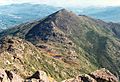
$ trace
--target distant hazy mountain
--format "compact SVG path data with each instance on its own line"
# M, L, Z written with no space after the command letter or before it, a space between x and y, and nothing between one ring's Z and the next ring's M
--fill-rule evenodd
M38 19L39 17L39 19L44 17L58 10L59 8L60 10L60 8L44 5L30 4L25 3L23 4L16 4L8 5L0 6L0 28L4 29L4 28L13 26L17 24L22 24L20 23L26 22L32 20Z
M120 13L119 15L120 11L120 7L103 7L99 8L95 7L93 8L89 7L91 8L69 8L71 9L75 12L79 14L90 16L94 18L100 19L105 21L112 22L120 22Z

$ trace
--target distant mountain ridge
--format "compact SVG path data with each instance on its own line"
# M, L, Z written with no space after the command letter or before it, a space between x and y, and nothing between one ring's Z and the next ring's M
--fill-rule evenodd
M42 4L33 4L25 3L23 4L15 4L0 6L0 28L4 29L7 28L12 27L19 24L26 22L27 22L38 19L44 18L44 17L49 15L50 14L51 14L61 8L57 7L54 7Z
M119 15L120 11L119 9L120 9L119 5L118 7L95 7L81 8L69 8L78 14L86 15L92 17L96 19L100 19L108 22L112 22L119 23L120 21L120 13Z

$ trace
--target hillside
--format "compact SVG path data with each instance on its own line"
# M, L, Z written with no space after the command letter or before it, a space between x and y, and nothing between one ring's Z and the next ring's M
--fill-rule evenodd
M57 79L57 81L60 81L69 78L67 77L72 77L78 75L78 73L90 73L90 72L103 67L110 70L113 74L118 75L120 75L120 50L119 52L120 44L120 40L118 36L114 32L112 29L107 26L111 25L101 20L96 20L86 16L79 16L70 11L63 9L52 14L41 20L38 20L31 23L25 23L4 31L0 33L0 37L7 36L12 36L21 38L31 42L26 46L25 51L29 51L27 52L23 52L23 55L27 55L26 56L21 57L26 59L20 59L23 60L28 60L26 61L28 62L24 61L23 66L27 66L28 71L33 71L39 68L44 70L52 77ZM32 68L28 66L32 64ZM7 51L4 48L3 49L3 51ZM10 53L8 52L7 52L3 54ZM41 58L39 61L39 57ZM30 62L32 63L27 63ZM9 67L12 68L14 67Z
M55 56L51 57L52 53L46 51L42 49L40 49L31 44L31 43L21 39L17 37L14 37L8 36L3 38L2 38L0 42L1 46L0 47L0 60L3 60L1 61L0 62L0 68L9 70L13 71L17 74L21 76L25 79L26 78L33 73L38 70L42 70L46 72L47 73L49 77L53 77L54 78L59 82L63 80L74 76L80 74L78 73L83 73L84 71L89 72L93 71L94 66L90 65L88 60L83 59L83 61L77 65L73 63L73 65L62 61L62 58L60 59L57 58L57 54L52 54ZM77 66L80 64L84 64L82 63L87 62L89 65L80 69L81 66Z

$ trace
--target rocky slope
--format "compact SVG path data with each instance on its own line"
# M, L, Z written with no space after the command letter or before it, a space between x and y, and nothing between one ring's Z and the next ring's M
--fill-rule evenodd
M62 81L63 82L118 82L118 78L115 77L112 73L107 70L103 68L103 69L98 70L89 74L80 75L74 78Z
M5 60L1 61L1 65L0 67L8 69L15 70L19 74L25 77L29 75L29 73L33 73L36 70L41 69L46 72L49 76L54 78L58 81L61 81L68 78L73 77L81 73L89 73L96 70L96 69L101 68L103 67L108 69L114 74L119 77L120 73L120 50L119 52L120 46L120 40L117 34L107 26L111 25L100 20L96 20L86 16L78 16L75 14L71 12L64 9L61 10L56 12L52 14L41 20L38 20L31 23L25 23L13 28L4 31L0 33L1 43L1 56L3 56L1 60ZM16 40L15 41L15 43L11 42L9 44L9 39L3 39L3 37L8 36L8 35L21 38L25 40L23 40L17 41L17 39L11 38L11 40ZM8 64L4 64L4 61L6 61L11 64L10 65Z
M78 62L75 63L75 62L69 59L67 62L65 62L66 56L59 58L59 55L56 54L52 52L50 52L49 48L44 50L45 49L39 49L39 47L36 47L29 42L21 39L17 37L5 36L7 37L3 37L0 41L0 60L3 60L1 61L0 62L0 68L9 70L13 71L17 74L21 76L23 77L21 78L25 78L37 70L42 70L46 72L49 76L54 78L58 81L60 81L64 79L72 77L78 74L79 73L84 73L81 71L86 71L88 70L89 72L93 70L92 64L88 64L90 65L82 68L81 69ZM90 63L86 60L80 62L82 63L81 64L85 62L86 61L86 62ZM91 69L88 68L91 67Z
M46 73L45 72L40 70L35 72L34 74L24 79L22 79L22 78L11 71L1 69L0 72L0 82L17 82L15 81L20 82L58 82L56 81L55 80L55 79L48 77ZM103 68L103 69L98 70L89 74L80 75L75 77L76 78L68 79L61 82L118 82L118 78L115 77L112 73L107 70Z

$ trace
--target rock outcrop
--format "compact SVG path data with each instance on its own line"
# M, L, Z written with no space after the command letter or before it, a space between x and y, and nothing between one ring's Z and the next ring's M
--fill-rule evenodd
M19 76L16 74L14 72L2 69L0 69L0 82L58 82L56 81L52 78L48 77L46 73L45 72L40 70L35 72L33 75L24 80ZM109 71L103 68L103 69L98 70L89 74L80 75L75 77L75 78L68 79L61 82L118 82L118 79L115 77L117 76L115 76Z
M106 68L102 68L104 69L98 70L90 74L88 74L98 82L118 82L118 80L110 71L105 69Z
M98 70L89 74L81 75L78 76L74 78L62 81L63 82L118 82L118 79L109 71L103 68L103 69Z
M89 76L90 75L84 74L86 75L80 75L74 78L62 81L63 82L97 82L97 81Z
M30 82L28 81L35 82L57 82L54 80L49 78L45 72L40 70L38 71L37 71L31 76L26 79L25 82Z
M23 82L23 79L21 77L14 73L14 72L2 69L0 69L0 82Z
M44 82L49 82L49 80L47 75L44 71L38 70L40 71L37 71L31 76L26 79L30 80L34 79Z

